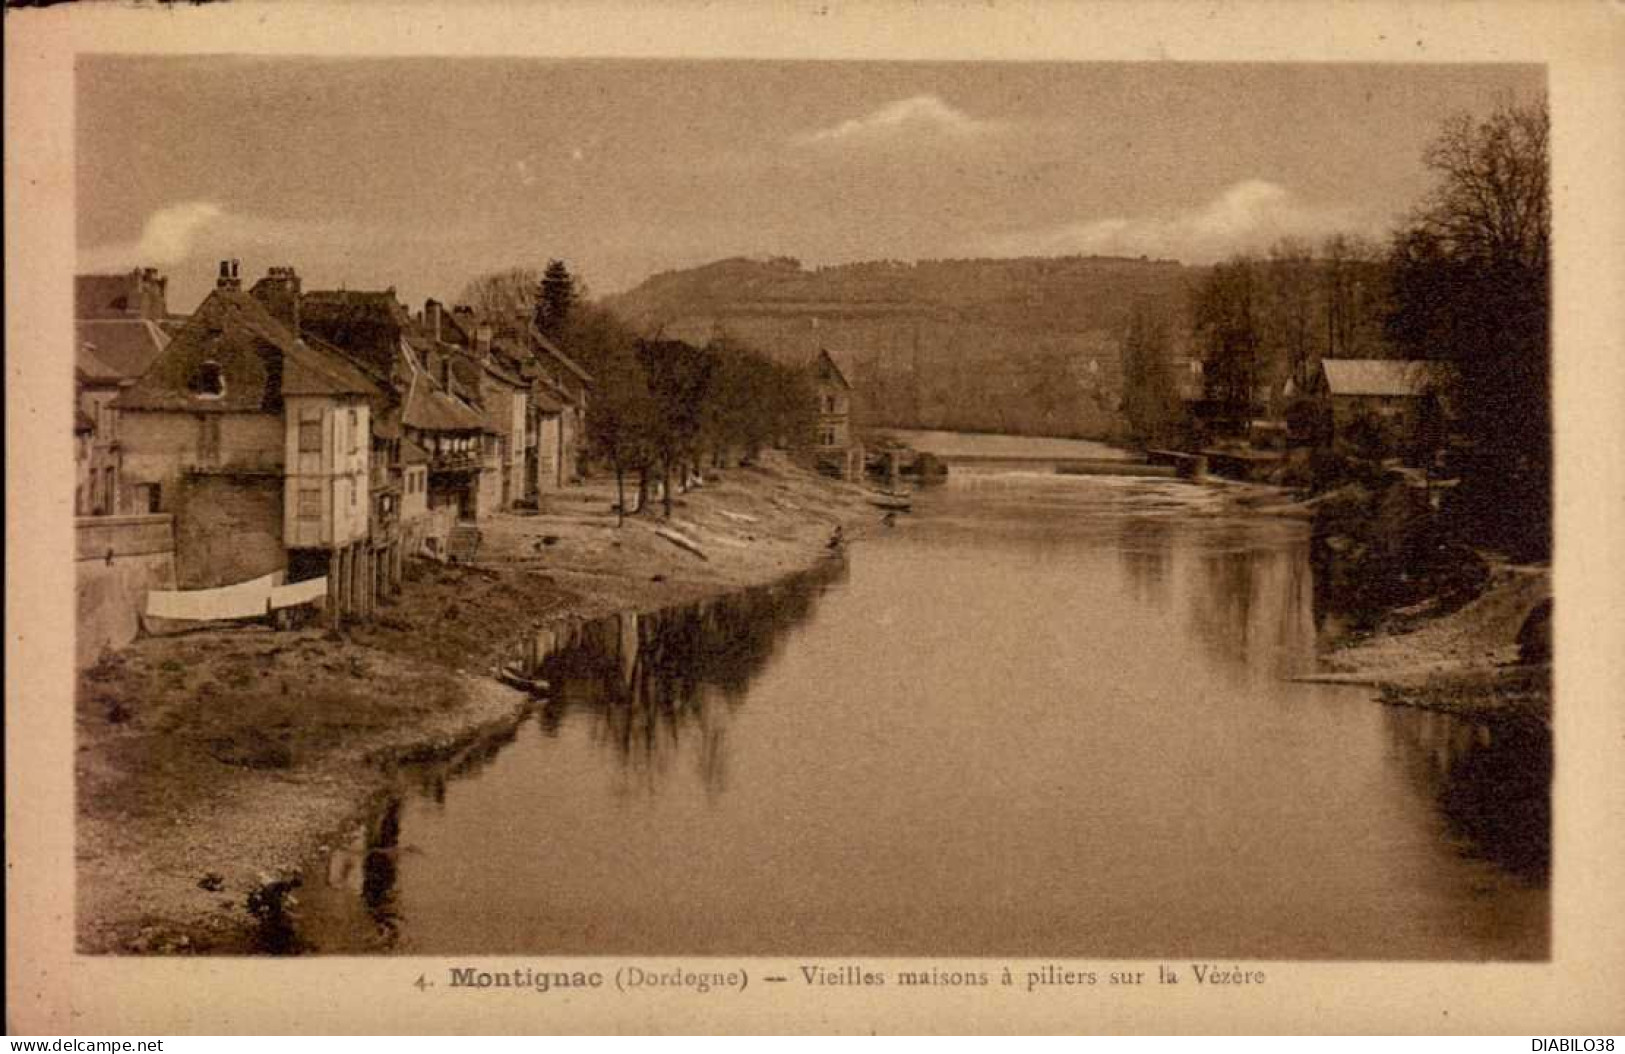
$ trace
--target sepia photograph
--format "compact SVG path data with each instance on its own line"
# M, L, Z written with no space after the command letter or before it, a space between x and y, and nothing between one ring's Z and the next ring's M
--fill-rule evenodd
M737 988L735 961L782 960L748 983L985 993L1013 982L1035 989L1260 987L1294 964L1554 964L1555 787L1582 738L1555 735L1554 658L1598 643L1555 639L1554 452L1554 138L1563 120L1546 62L946 58L173 52L112 47L72 55L66 196L72 347L35 350L72 374L72 643L55 678L72 719L61 922L76 962L436 961L394 972L441 990L568 987ZM39 438L67 464L67 411Z
M1537 959L1547 956L1551 737L1548 117L1540 68L315 60L93 56L77 66L76 500L79 942L96 952L1045 955Z

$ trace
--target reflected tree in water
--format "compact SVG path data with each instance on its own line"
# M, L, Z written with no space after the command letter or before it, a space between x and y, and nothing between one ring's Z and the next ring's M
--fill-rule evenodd
M1193 627L1214 653L1232 662L1238 658L1250 672L1277 677L1295 675L1312 666L1315 649L1315 631L1313 609L1314 583L1305 546L1260 546L1258 537L1240 532L1217 539L1215 546L1200 553L1202 574L1192 579L1195 592L1190 608Z
M643 614L627 613L582 626L567 646L549 655L541 665L541 673L555 686L554 699L541 711L543 734L555 733L574 711L590 716L595 740L609 745L620 755L626 771L651 790L664 778L685 740L696 747L698 775L711 795L726 790L728 766L727 733L732 714L742 705L750 685L774 659L788 630L808 619L822 591L847 573L844 561L833 558L814 570L787 582L681 608Z
M1389 732L1413 760L1412 775L1433 801L1443 822L1468 855L1486 859L1533 884L1544 885L1549 881L1553 752L1550 730L1527 718L1475 722L1451 714L1393 706L1388 713Z
M1172 561L1172 548L1175 526L1168 520L1155 517L1126 518L1121 522L1116 550L1120 561L1134 589L1136 598L1154 601L1159 607L1166 607L1170 599L1169 573Z

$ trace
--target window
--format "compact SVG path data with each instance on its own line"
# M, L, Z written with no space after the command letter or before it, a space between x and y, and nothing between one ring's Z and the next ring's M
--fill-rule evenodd
M322 439L321 420L300 420L299 425L299 452L304 453L319 453L322 448Z
M359 488L351 481L349 488L350 505L353 510L357 503L357 492Z
M147 513L154 514L161 512L161 484L144 484Z
M298 504L297 515L300 520L320 520L322 513L322 492L319 484L305 484L300 487L298 494Z
M225 377L221 366L216 360L202 360L194 369L188 381L188 389L200 398L222 398L226 391Z
M353 408L348 411L348 450L350 454L358 453L358 437L359 433L357 412Z

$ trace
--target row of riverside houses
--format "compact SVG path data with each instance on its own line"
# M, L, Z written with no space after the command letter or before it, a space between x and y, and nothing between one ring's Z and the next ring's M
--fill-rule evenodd
M505 509L541 503L545 494L578 479L590 377L526 319L478 320L462 308L447 313L433 300L415 318L392 291L304 291L293 268L274 267L245 293L236 260L222 262L216 287L188 319L169 317L162 304L164 280L149 269L118 276L79 276L76 431L80 478L77 512L83 517L158 514L173 522L174 585L184 590L230 585L281 572L290 583L327 576L331 613L366 617L382 596L398 591L408 555L444 555L453 531Z

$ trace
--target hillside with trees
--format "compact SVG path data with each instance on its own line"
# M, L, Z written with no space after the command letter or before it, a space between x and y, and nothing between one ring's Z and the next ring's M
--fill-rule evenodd
M784 362L804 362L823 346L842 355L863 395L860 424L1090 437L1123 437L1121 347L1136 305L1167 317L1171 329L1182 333L1187 297L1203 271L1171 261L1101 257L880 261L814 268L783 257L766 260L736 258L652 277L637 288L602 302L640 333L704 344L716 338L743 341Z

